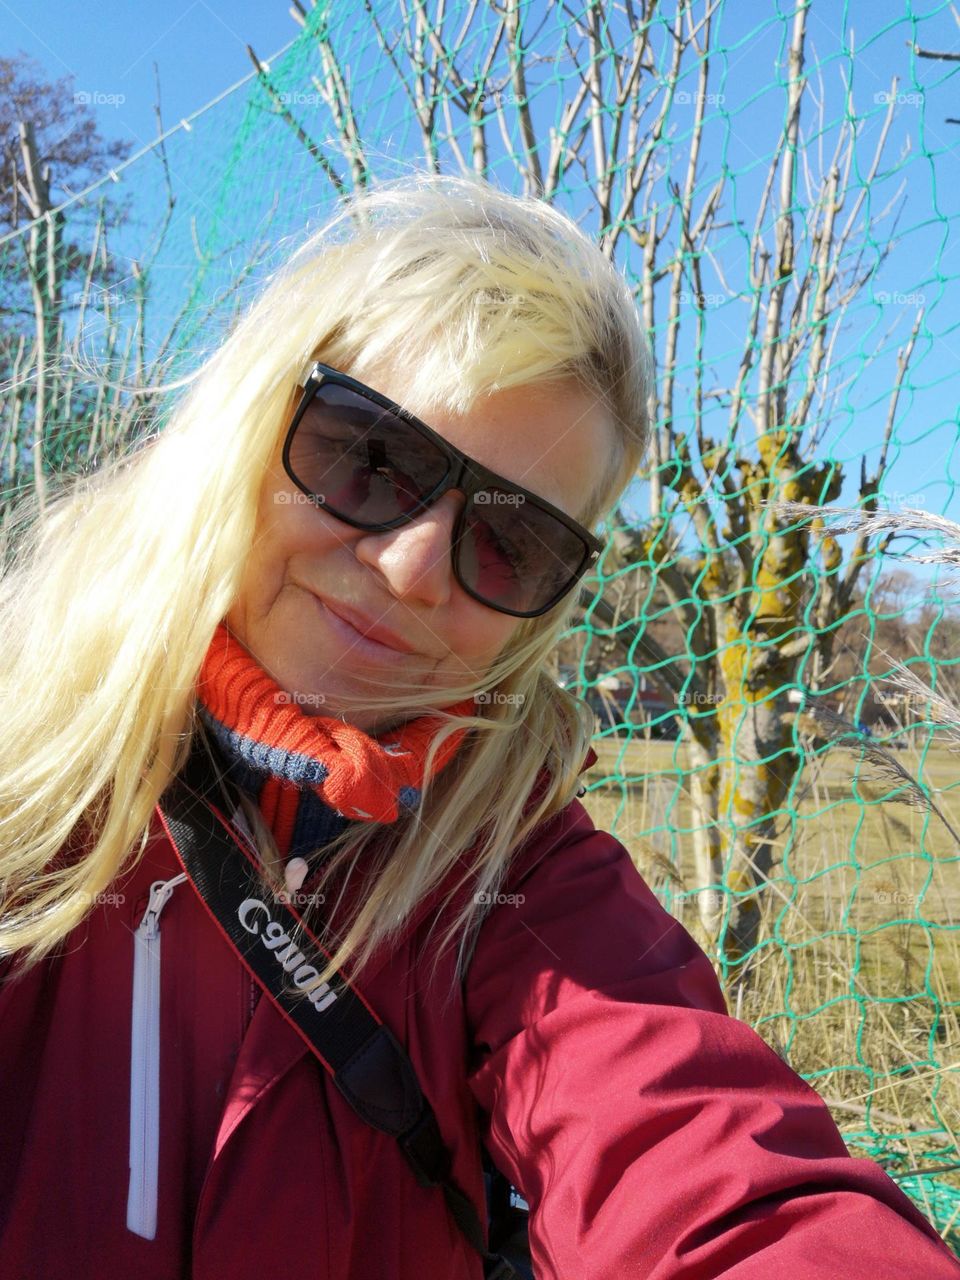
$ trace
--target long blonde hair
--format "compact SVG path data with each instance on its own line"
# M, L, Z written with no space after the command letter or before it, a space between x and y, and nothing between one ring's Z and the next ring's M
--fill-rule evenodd
M181 389L163 430L145 448L132 445L95 472L61 487L39 515L32 505L17 511L15 546L0 582L0 955L17 953L21 973L42 959L80 923L100 895L141 856L158 800L185 762L198 727L194 685L216 627L233 603L255 534L258 497L269 460L286 423L297 376L313 358L353 373L402 358L411 403L425 415L433 405L466 414L477 397L511 387L570 377L606 407L615 427L616 447L596 492L585 495L577 517L588 526L609 515L642 461L648 432L650 357L634 300L625 279L572 220L540 200L503 193L481 179L417 174L354 194L275 271L219 347ZM512 855L535 826L571 800L593 729L592 713L551 678L546 663L560 636L573 623L577 590L544 617L523 620L481 684L499 693L466 719L447 715L433 748L458 727L469 730L456 757L423 792L417 809L390 826L353 822L330 848L325 880L362 859L372 885L334 950L330 969L352 963L355 976L381 943L397 935L420 901L458 866L476 892L441 940L459 942L458 975L488 902L494 900ZM382 707L434 715L479 689L475 679L464 685L383 693ZM277 848L255 805L243 800L271 880L277 865ZM549 781L535 805L526 802L545 765Z

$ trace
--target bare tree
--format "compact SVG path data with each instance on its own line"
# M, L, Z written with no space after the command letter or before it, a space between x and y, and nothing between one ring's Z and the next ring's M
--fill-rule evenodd
M176 200L164 143L154 149L162 171L164 199L155 233L139 258L118 260L111 248L111 236L125 217L123 208L103 195L90 202L62 198L98 159L109 162L126 154L126 144L101 145L98 134L81 110L74 146L65 148L43 140L57 123L74 118L60 98L72 94L72 78L49 85L16 75L19 64L0 59L0 83L16 83L3 111L22 108L30 91L38 96L30 105L35 116L15 120L19 154L11 168L16 190L1 212L10 225L0 242L6 300L17 299L22 286L30 305L7 305L0 330L0 549L7 550L2 531L14 506L31 491L36 493L41 513L50 482L91 468L117 448L149 432L157 409L151 393L170 368L185 321L202 327L209 310L196 312L187 300L148 350L146 316L153 272L169 231ZM91 315L100 350L96 368L83 351ZM229 291L236 294L265 245L252 245L251 258ZM155 111L160 139L164 136L158 81ZM0 125L8 133L9 118L0 111Z
M747 956L757 941L761 896L773 863L773 822L803 761L791 738L795 711L786 694L798 682L815 691L830 670L838 622L848 611L864 569L886 544L862 531L846 561L835 538L821 541L821 574L808 575L809 529L784 522L761 503L774 496L810 503L835 501L844 479L839 464L817 460L839 383L833 360L843 321L889 251L892 236L879 231L900 193L882 210L868 205L865 194L880 170L896 96L892 93L871 155L860 155L849 86L846 119L834 128L832 154L812 173L802 125L807 110L820 137L825 131L824 93L814 94L804 72L808 6L797 5L783 71L783 124L747 226L741 206L737 227L749 240L749 310L738 367L728 386L713 385L704 355L710 309L704 271L724 280L717 245L726 229L724 177L705 156L717 0L677 0L668 19L656 0L568 9L564 44L549 68L563 95L548 133L536 121L537 19L516 0L485 6L497 17L481 57L471 25L478 6L469 8L458 30L446 30L444 6L402 5L403 22L388 32L367 0L366 16L381 47L384 76L391 69L407 98L428 167L486 172L497 132L508 145L525 191L552 201L575 174L590 201L604 253L623 259L649 332L662 328L649 474L650 518L641 528L625 528L603 571L615 574L619 605L585 599L594 621L617 627L631 590L622 585L640 563L653 566L688 639L688 651L679 662L644 636L651 676L680 708L696 822L695 852L701 922L733 962ZM328 108L332 134L359 185L369 171L344 71L327 26L316 31L322 73L314 80ZM885 475L898 398L923 316L919 312L899 354L877 466L859 476L859 502L872 511ZM684 339L697 356L692 373L693 430L681 431L676 406ZM466 119L469 149L460 148L457 115ZM672 136L679 118L686 127L683 154ZM653 43L669 21L666 54ZM726 420L722 438L707 435L707 427ZM626 37L619 43L609 33L617 20ZM437 145L441 124L448 155ZM696 554L681 554L693 538Z
M104 166L111 166L127 157L131 147L123 140L106 141L98 130L87 92L74 92L74 76L48 82L34 61L24 54L0 59L0 145L6 181L0 184L0 349L0 377L14 385L26 369L34 372L5 407L6 428L0 453L0 486L25 464L29 466L33 483L43 495L42 447L45 438L57 438L59 424L50 382L64 317L78 305L68 286L78 282L92 283L89 260L69 231L85 234L86 211L78 210L74 228L68 228L60 204ZM17 448L25 413L33 424L28 460ZM114 199L107 215L114 226L125 217L123 205Z
M22 52L14 57L0 57L0 153L3 159L4 181L0 185L0 238L62 204L93 179L127 158L132 147L123 139L106 140L98 129L89 91L75 89L75 76L49 81L35 61ZM20 252L20 239L7 240L0 275L0 340L17 331L17 320L33 321L34 304L26 254ZM59 245L57 269L62 285L83 277L88 254L70 238ZM80 240L86 240L91 219L89 209L75 209L70 228ZM110 224L116 228L126 217L126 204L114 195L108 205ZM76 306L76 300L60 296L60 307ZM23 133L24 123L29 123L31 134L28 148ZM38 188L45 173L48 185L41 194Z

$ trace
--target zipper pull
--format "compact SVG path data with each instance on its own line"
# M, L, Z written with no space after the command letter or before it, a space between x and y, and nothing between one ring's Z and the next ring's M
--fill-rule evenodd
M159 929L158 921L159 915L177 885L183 882L187 879L186 873L182 873L166 881L156 881L151 885L148 905L137 929L136 933L142 938L151 940L157 937Z

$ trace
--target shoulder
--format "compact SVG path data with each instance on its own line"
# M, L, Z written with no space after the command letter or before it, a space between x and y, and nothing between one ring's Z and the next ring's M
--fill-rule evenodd
M535 832L514 863L500 895L479 929L464 987L474 1025L497 1026L496 1036L501 1042L560 1006L584 999L697 1008L717 1014L727 1014L723 993L708 957L678 920L668 913L641 876L624 844L609 832L597 828L581 803L576 799Z

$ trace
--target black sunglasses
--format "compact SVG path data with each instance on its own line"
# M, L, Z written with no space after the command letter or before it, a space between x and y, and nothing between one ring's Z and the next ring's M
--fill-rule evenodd
M605 544L552 504L480 465L402 407L358 381L318 362L310 371L284 443L282 460L287 475L307 497L340 520L366 531L386 531L412 521L450 489L458 489L467 497L452 534L452 562L455 578L469 595L494 609L518 617L538 617L560 601L598 558Z

